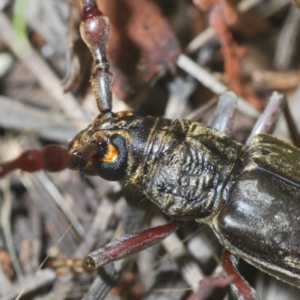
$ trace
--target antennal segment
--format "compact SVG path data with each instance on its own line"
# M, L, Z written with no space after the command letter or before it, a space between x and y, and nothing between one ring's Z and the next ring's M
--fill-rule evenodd
M83 0L83 14L82 21L80 25L80 32L83 40L90 50L96 65L90 80L99 111L104 114L106 113L110 113L112 109L112 90L113 76L109 71L109 63L106 56L106 49L108 41L109 29L109 19L98 9L94 0Z

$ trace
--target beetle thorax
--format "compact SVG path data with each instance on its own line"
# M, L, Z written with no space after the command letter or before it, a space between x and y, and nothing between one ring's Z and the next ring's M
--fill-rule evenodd
M199 219L203 221L207 221L219 210L224 198L224 190L229 178L235 163L240 145L232 141L224 135L199 123L196 123L185 120L177 120L173 121L162 119L149 138L144 163L142 167L143 171L138 172L143 175L140 181L144 191L150 200L160 207L160 209L173 218L186 220L191 219Z

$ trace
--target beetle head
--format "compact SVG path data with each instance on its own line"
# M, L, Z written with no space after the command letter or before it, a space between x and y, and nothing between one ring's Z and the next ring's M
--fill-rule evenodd
M143 154L147 141L149 133L155 122L155 118L151 117L146 117L142 118L135 115L131 112L120 112L115 114L111 113L98 116L91 125L76 136L71 143L69 149L70 158L69 169L80 169L85 175L98 175L107 180L114 181L120 180L128 174L132 174L137 168L143 158Z

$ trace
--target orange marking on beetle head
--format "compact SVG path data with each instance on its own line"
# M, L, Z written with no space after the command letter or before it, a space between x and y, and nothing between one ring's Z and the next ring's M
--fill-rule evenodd
M111 144L108 144L107 154L102 158L101 157L101 161L105 162L110 163L114 162L118 157L119 153L116 147Z

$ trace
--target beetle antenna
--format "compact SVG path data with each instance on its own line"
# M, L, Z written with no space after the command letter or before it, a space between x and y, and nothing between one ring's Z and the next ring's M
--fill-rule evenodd
M80 32L83 40L90 50L96 65L90 80L99 111L103 114L111 113L112 107L112 90L113 76L109 71L109 63L107 59L106 53L109 31L109 20L98 8L94 0L82 0L83 8L83 12L82 21L80 25Z

